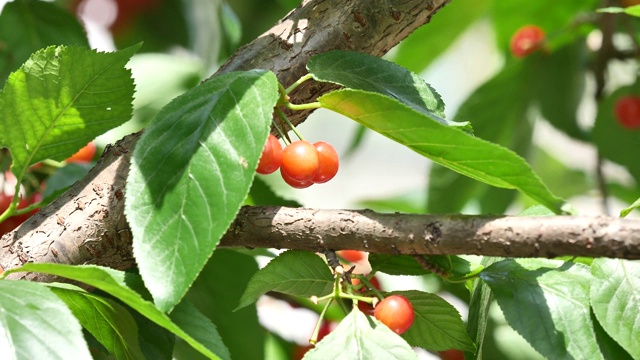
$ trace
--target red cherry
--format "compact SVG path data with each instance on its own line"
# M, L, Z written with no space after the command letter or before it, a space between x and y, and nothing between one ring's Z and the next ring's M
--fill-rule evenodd
M635 129L640 128L640 97L633 95L628 95L619 98L616 102L614 107L614 111L616 118L622 127L626 129Z
M274 135L270 134L268 138L262 153L256 172L260 174L270 174L276 171L280 166L282 162L282 147L279 141Z
M439 354L441 359L444 360L464 360L464 352L460 350L454 349L448 349L450 350L440 351Z
M281 170L281 175L284 181L289 185L294 188L301 189L309 187L314 183L310 181L300 181L293 179Z
M407 331L414 321L414 311L412 305L406 297L399 295L392 295L382 300L375 308L374 313L374 317L386 325L393 331L398 334L401 334Z
M13 216L0 223L0 236L1 236L15 229L39 210L36 209L24 214ZM28 206L33 203L41 201L42 195L38 193L34 193L27 199L20 199L17 208L22 209ZM0 213L3 213L9 206L11 202L13 197L11 195L0 193Z
M66 160L67 163L86 163L91 162L96 152L96 144L92 141L68 158Z
M311 180L315 183L324 183L332 179L337 174L339 166L339 158L335 149L329 144L323 141L320 141L313 144L318 154L319 165L317 175Z
M316 149L312 144L306 141L299 140L292 143L284 149L282 157L281 172L282 174L286 174L289 178L302 182L310 182L317 174L319 165L318 156Z
M363 313L370 316L374 316L374 309L372 305L363 301L358 301L358 303L357 305L359 310Z
M346 260L352 263L357 262L358 262L364 259L366 255L364 252L356 250L339 250L341 251L336 251L336 254Z
M539 49L545 37L545 32L539 27L535 25L525 25L517 30L511 38L510 45L511 52L515 57L520 58L526 57Z

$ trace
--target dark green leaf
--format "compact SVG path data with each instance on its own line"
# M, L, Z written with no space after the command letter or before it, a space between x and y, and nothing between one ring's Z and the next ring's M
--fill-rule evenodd
M516 189L558 213L562 213L564 202L552 194L521 157L509 150L497 145L472 136L458 129L445 126L426 115L416 111L394 100L378 94L346 89L325 94L318 100L322 106L349 117L362 124L384 135L439 163L465 175L497 187Z
M275 206L298 207L302 206L296 201L284 199L275 193L268 184L263 181L260 177L255 177L250 190L246 203L255 206Z
M477 359L479 360L483 358L483 346L485 342L485 336L490 318L489 314L489 310L493 299L493 295L490 288L485 282L478 278L471 282L470 293L471 291L471 297L469 304L469 317L467 323L467 332L476 345L476 352L466 352L465 358L470 359ZM480 265L487 267L499 261L503 258L490 257L483 257Z
M626 360L631 360L633 359L630 354L625 351L615 340L608 335L606 331L601 325L592 310L591 317L598 344L600 348L605 359Z
M410 345L420 347L434 351L442 351L450 349L456 349L468 351L475 351L475 346L467 334L465 324L462 320L457 310L449 303L437 295L429 293L417 291L398 291L392 293L405 296L411 303L414 309L415 316L413 325L402 336Z
M18 179L22 178L29 166L44 159L64 160L99 135L127 121L131 117L134 86L130 71L123 67L139 46L135 46L112 53L101 53L78 47L49 47L36 53L17 71L11 74L0 96L0 146L10 147L13 161L12 170Z
M5 4L0 13L0 39L2 39L2 46L0 46L0 86L4 83L10 72L17 70L29 57L33 53L50 45L75 45L89 47L87 38L82 26L70 12L51 2L39 1L17 0Z
M254 304L233 312L236 307L246 285L250 279L258 270L258 266L254 258L228 249L217 249L214 253L190 289L186 296L195 306L217 326L218 330L230 352L232 359L264 359L264 353L265 331L258 321L257 308ZM193 360L194 356L189 356L185 358Z
M50 202L60 195L76 182L85 176L93 166L93 164L70 163L55 171L46 181L46 187L42 194L45 199L45 202Z
M167 311L180 301L208 259L240 208L250 188L261 152L266 141L275 103L278 97L277 81L273 73L259 70L226 74L214 77L180 96L167 105L147 128L136 146L128 179L125 212L134 236L133 249L140 272L159 309Z
M60 299L64 301L82 325L86 329L117 359L145 359L138 343L138 328L133 318L126 308L112 300L89 293L79 288L71 288L51 287L51 289Z
M326 295L332 291L334 281L333 276L327 264L317 255L311 252L291 250L283 253L272 260L252 277L236 309L240 309L254 302L262 295L269 291L274 291L297 296L305 297Z
M334 359L339 360L394 359L402 360L417 359L417 355L411 348L407 342L374 318L368 317L355 308L340 322L339 326L317 343L315 348L306 353L304 360L319 360Z
M607 333L623 347L634 358L640 358L640 308L640 262L627 260L598 258L594 260L591 267L591 273L595 279L591 286L591 305L598 320Z
M371 264L373 272L381 272L392 275L420 275L429 274L435 272L426 268L416 260L414 256L404 255L394 255L378 254L370 253L368 259ZM421 255L425 262L429 264L434 271L446 278L457 278L467 276L473 273L477 273L482 268L471 270L471 264L461 257L452 255Z
M172 321L197 341L213 351L217 355L222 359L231 359L229 351L223 343L216 326L191 303L187 301L183 301L176 306L170 315Z
M113 296L137 311L157 324L177 335L203 354L212 359L219 359L218 355L213 352L218 348L210 349L197 341L186 332L175 324L171 320L168 316L160 311L150 302L143 299L141 295L127 286L127 277L133 277L134 282L139 282L139 278L130 274L112 269L90 265L80 265L74 266L58 264L38 263L28 263L19 268L13 269L5 272L5 274L22 271L28 271L38 272L55 275L78 281L99 289Z
M16 359L70 359L88 359L92 358L82 334L82 329L78 321L63 301L58 298L52 291L43 284L25 281L14 281L0 280L0 345L3 358Z
M373 92L395 99L416 111L421 112L446 125L452 125L468 127L468 123L461 124L453 123L444 120L444 103L438 93L421 78L417 75L393 63L371 55L361 53L339 50L318 54L311 58L306 65L315 80L335 83L351 89Z
M131 316L135 319L139 333L138 339L141 349L144 354L146 359L163 360L172 360L172 356L176 342L179 338L169 331L136 311L131 310ZM207 358L201 355L205 359ZM197 351L196 353L200 355Z
M480 276L490 287L509 324L533 346L535 350L547 358L558 359L570 358L599 359L603 358L597 344L590 316L589 297L589 289L591 278L588 268L581 264L542 259L509 259L495 263L481 272Z

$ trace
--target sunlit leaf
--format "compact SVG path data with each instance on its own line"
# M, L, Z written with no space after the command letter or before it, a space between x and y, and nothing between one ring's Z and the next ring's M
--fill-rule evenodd
M180 96L167 105L147 128L136 146L127 185L125 212L134 236L133 248L139 270L158 307L167 312L179 302L202 268L239 210L250 188L258 161L266 140L274 106L278 97L276 77L273 73L259 70L216 76Z

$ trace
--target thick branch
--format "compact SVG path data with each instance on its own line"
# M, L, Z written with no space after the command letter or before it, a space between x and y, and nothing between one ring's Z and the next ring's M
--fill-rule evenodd
M42 210L13 232L5 235L0 241L0 266L5 269L13 268L27 262L56 262L70 264L94 263L120 269L134 265L129 234L124 214L122 197L130 164L130 157L139 135L134 133L107 149L95 169L60 198ZM431 16L451 0L306 0L269 31L241 49L221 68L219 72L257 68L273 70L285 87L306 73L305 63L314 54L339 49L359 51L375 55L382 55L420 26L428 22ZM316 97L331 89L325 85L310 82L291 95L292 102L303 102ZM291 119L297 124L305 119L308 113L301 112ZM52 280L30 275L35 280Z
M252 248L275 248L298 249L314 251L349 249L391 254L471 254L510 257L553 257L565 255L576 256L640 259L640 221L608 217L553 216L541 217L442 215L384 214L366 210L355 211L341 210L297 209L281 207L244 207L221 242L221 246L244 246Z

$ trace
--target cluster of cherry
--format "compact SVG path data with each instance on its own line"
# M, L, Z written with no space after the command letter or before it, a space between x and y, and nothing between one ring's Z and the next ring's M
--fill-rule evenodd
M283 149L279 141L274 135L270 134L263 151L256 171L260 174L269 174L274 172L279 169L282 177L286 183L295 188L306 188L314 184L324 183L332 179L337 173L339 166L339 158L337 153L331 145L323 141L312 144L307 141L301 140L292 142Z

